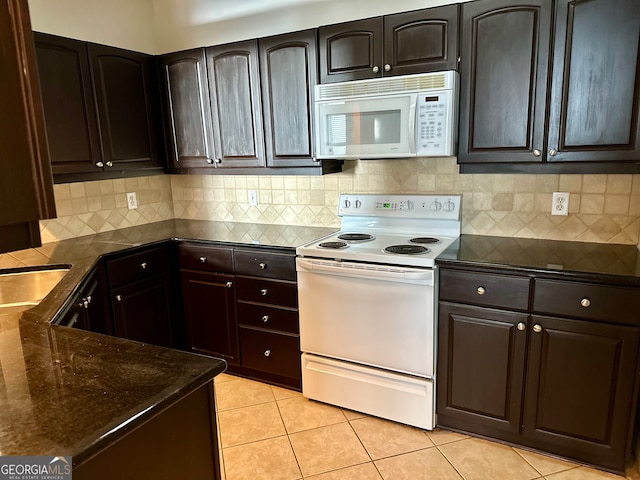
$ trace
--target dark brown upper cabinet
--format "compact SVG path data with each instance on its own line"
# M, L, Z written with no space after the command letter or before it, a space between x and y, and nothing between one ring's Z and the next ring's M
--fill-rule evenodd
M36 32L35 40L48 143L55 182L119 177L130 171L139 171L144 174L162 170L162 160L158 151L156 134L159 116L156 110L158 90L154 56Z
M173 169L195 168L213 166L215 157L213 149L213 135L211 125L211 112L204 47L192 50L168 54L159 57L160 72L165 110L165 134L167 142L169 167Z
M216 156L215 161L216 166L224 168L265 166L259 67L257 39L206 48L206 59L211 103L212 123Z
M460 113L458 162L462 172L478 173L508 171L540 173L640 172L640 118L639 111L640 83L638 58L640 34L640 3L634 0L559 0L555 3L551 0L480 0L462 4Z
M305 31L259 39L259 51L265 138L267 167L282 167L315 166L314 158L313 123L313 92L318 78L317 69L316 30Z
M37 220L55 217L55 206L52 181L47 149L40 92L38 86L36 61L27 0L9 0L0 3L0 93L0 192L0 252L22 249L41 245Z
M366 19L319 27L320 73L321 83L326 83L374 78L392 75L399 75L457 69L458 53L457 42L459 5L449 5L441 7L433 8Z

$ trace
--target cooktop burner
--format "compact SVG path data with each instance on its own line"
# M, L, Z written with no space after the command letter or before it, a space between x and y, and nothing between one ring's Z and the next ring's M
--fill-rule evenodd
M417 237L409 240L409 242L413 243L422 244L429 244L438 243L441 241L437 238L431 237Z
M349 246L346 242L340 241L326 241L328 242L323 242L318 244L318 248L319 247L330 249L343 249L348 247Z
M361 242L373 240L375 238L372 234L356 233L345 233L337 236L338 239L347 241L356 242Z
M392 245L384 248L384 252L388 253L406 255L414 255L428 253L429 249L420 245Z

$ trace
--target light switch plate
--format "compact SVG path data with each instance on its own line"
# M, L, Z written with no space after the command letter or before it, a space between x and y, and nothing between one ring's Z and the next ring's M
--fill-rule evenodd
M127 206L129 210L138 208L137 199L137 197L135 192L130 192L126 194L127 196Z
M258 198L257 191L255 190L249 190L248 193L248 197L249 205L253 206L257 206L258 204Z

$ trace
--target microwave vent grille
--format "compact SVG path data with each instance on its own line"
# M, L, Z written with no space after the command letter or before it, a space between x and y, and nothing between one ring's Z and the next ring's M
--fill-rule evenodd
M446 73L437 73L437 74L402 76L365 81L356 81L318 85L317 96L316 100L357 97L373 95L388 94L436 89L443 89L447 88L447 82Z

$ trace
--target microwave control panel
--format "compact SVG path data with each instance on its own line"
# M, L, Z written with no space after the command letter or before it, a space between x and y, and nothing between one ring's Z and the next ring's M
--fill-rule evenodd
M416 104L416 156L449 156L454 155L454 148L455 140L452 133L455 120L455 101L452 90L445 90L436 92L422 92L417 95Z

